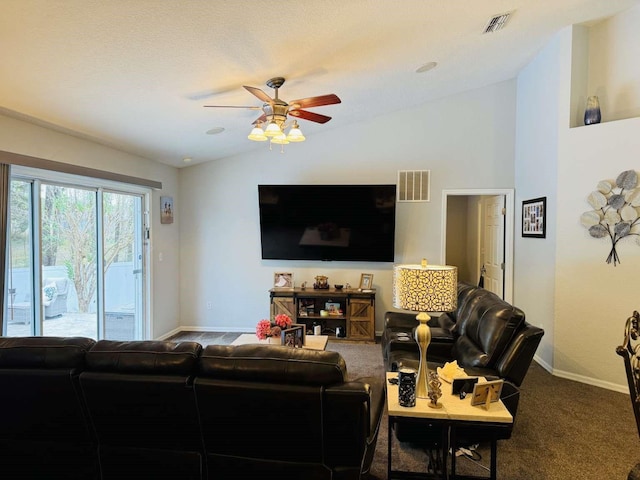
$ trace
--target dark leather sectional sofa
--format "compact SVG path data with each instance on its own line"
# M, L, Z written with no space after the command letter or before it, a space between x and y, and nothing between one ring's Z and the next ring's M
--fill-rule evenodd
M258 345L204 347L194 342L177 343L156 341L131 342L95 341L85 338L26 337L22 338L0 338L0 394L3 418L0 424L0 479L162 479L183 480L251 478L272 479L359 479L369 471L384 405L384 379L370 378L347 382L346 365L340 354Z
M462 282L458 282L457 310L432 318L430 323L432 338L426 353L430 369L435 369L445 363L455 360L468 376L483 376L489 379L504 379L501 398L515 419L518 406L521 385L544 333L542 329L526 323L524 311L504 301L490 291ZM417 323L414 313L387 312L381 344L387 370L394 371L402 367L419 368L419 348L412 335ZM412 440L412 434L398 431L398 439ZM510 436L512 430L507 430L506 439ZM412 339L407 342L407 333Z

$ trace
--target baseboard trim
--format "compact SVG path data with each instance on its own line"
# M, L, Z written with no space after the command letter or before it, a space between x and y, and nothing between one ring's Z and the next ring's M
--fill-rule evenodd
M550 373L553 374L553 367L545 361L539 356L535 354L533 360L537 363L543 368Z
M593 378L568 372L562 370L554 369L552 373L555 376L598 387L626 394L630 393L627 385L622 385Z
M577 382L594 386L621 393L628 394L629 390L626 384L622 385L597 379L590 377L577 374L553 368L551 365L544 361L537 355L534 356L534 361L554 376L561 378L572 380Z
M183 328L179 327L178 327L160 336L155 338L155 340L161 341L165 340L170 337L181 332Z

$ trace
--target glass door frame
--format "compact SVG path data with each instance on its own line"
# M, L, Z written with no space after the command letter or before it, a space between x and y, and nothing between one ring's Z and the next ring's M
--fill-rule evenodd
M94 178L48 171L27 167L16 166L12 168L11 180L16 179L30 183L31 189L31 209L30 216L32 224L32 293L33 317L32 334L38 336L42 335L44 318L41 300L42 282L42 235L40 190L42 184L90 190L96 192L96 227L98 231L97 252L98 266L96 290L97 330L98 338L104 338L105 327L104 290L104 264L103 260L104 242L102 227L103 211L103 192L137 196L140 202L140 218L136 219L135 232L142 237L136 240L141 247L141 259L138 263L142 272L140 311L140 322L136 322L135 330L141 339L150 339L152 334L151 321L151 270L150 253L151 249L149 232L150 226L148 222L152 192L151 188ZM2 310L7 313L7 301ZM7 267L4 273L6 278L9 262L7 262ZM3 327L6 333L6 322Z

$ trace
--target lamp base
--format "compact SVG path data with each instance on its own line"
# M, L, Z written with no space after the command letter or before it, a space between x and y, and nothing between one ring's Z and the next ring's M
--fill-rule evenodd
M415 318L420 322L415 331L415 339L418 344L420 352L420 360L416 388L416 397L425 399L429 398L428 393L428 382L427 378L428 374L427 351L431 338L431 334L429 326L427 324L431 317L425 312L421 312Z

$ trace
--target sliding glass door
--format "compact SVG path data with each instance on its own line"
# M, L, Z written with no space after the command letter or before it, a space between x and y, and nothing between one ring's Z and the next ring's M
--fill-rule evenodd
M86 336L98 339L98 319L96 306L97 262L97 191L60 185L41 183L40 188L40 210L41 226L40 230L42 299L42 334L48 336Z
M102 256L104 264L104 339L138 339L142 337L141 325L142 301L143 235L141 217L141 197L113 192L104 192L103 197L103 211L104 251Z
M9 289L6 308L8 321L4 327L6 336L38 335L57 336L83 336L99 339L130 340L141 339L144 335L144 284L143 217L144 195L101 188L47 182L36 179L31 181L16 178L11 181L10 245L7 277Z
M7 271L6 280L7 290L5 298L6 305L3 325L7 336L18 336L33 335L35 330L33 320L34 311L33 298L33 247L32 186L30 182L19 180L10 181L9 235L7 253Z

